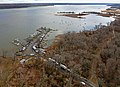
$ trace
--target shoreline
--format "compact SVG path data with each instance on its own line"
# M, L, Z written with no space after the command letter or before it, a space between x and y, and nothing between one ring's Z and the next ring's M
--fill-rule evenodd
M52 44L51 43L51 47L50 45L46 50L46 51L50 51L51 49L55 49L55 48L58 44L61 39L63 39L66 33L64 34L60 34L56 36L55 37L55 38ZM75 32L76 36L77 34L81 34L85 33L87 37L88 36L89 36L96 33L98 30L99 32L99 29L96 29L92 30L88 30L82 31L79 33ZM112 27L112 25L116 20L120 20L120 16L115 17L115 20L110 23L110 25L106 26L102 25L104 26L101 25L103 28ZM105 16L107 16L106 14ZM70 33L72 33L71 31ZM98 26L99 26L99 25L98 24ZM117 30L116 29L116 31L117 31ZM118 31L119 31L119 30L118 29Z
M76 18L78 18L76 17L77 15L83 16L83 15L89 15L89 14L97 14L98 16L103 16L103 17L110 17L114 15L115 16L115 14L117 14L118 12L116 12L116 10L120 10L120 9L118 9L118 7L114 7L114 8L117 8L115 9L115 12L113 8L113 10L112 13L114 13L114 14L111 14L109 13L109 10L106 9L106 10L103 11L102 9L101 12L108 12L106 14L103 14L98 12L83 12L81 14L74 14L74 12L72 12L73 14L61 14L61 15L58 14L54 14L58 16L68 16L68 17L72 17L72 16ZM55 39L53 43L54 44L54 42L56 43L57 42L62 38L62 39L64 34L60 34L56 36ZM115 20L111 22L110 24L114 23L116 20L120 20L120 15L116 15ZM91 34L94 33L96 31L96 29L92 31L91 30L87 30L86 33ZM112 25L109 25L104 27L107 27ZM81 33L85 31L82 31ZM109 7L112 8L112 7ZM109 5L108 5L109 6ZM111 6L111 5L110 6ZM111 11L110 11L111 12ZM120 12L120 11L119 11ZM109 13L109 14L108 13ZM76 33L77 34L77 33ZM48 47L49 48L49 47Z

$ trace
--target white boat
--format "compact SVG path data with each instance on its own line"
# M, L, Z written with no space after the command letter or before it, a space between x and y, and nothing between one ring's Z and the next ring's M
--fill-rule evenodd
M22 59L21 61L20 59L20 63L23 65L25 63L26 59Z
M36 54L31 53L30 56L34 56Z
M50 58L47 59L51 61L53 62L56 62L54 59Z
M32 48L35 50L37 49L35 45L34 44Z
M23 51L26 50L26 47L23 47L22 49Z
M60 63L60 67L65 70L67 70L67 67L65 65L61 64Z
M86 84L83 82L80 83L85 86Z

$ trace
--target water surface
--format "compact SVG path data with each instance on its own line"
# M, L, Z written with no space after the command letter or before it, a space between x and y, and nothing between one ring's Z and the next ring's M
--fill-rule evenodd
M53 39L56 35L65 33L69 31L74 31L78 32L84 29L90 30L88 29L93 29L95 25L97 25L101 23L104 25L105 25L109 22L113 21L114 19L115 18L104 17L98 16L94 14L84 16L86 17L85 19L73 18L62 16L55 16L55 12L56 13L59 11L73 11L77 13L85 11L95 11L100 12L100 11L105 9L109 7L108 6L102 5L97 5L93 6L87 5L55 5L55 6L37 7L24 8L10 9L1 9L0 12L0 49L3 50L8 50L8 51L12 49L13 47L14 46L10 44L11 41L16 38L20 38L22 40L30 34L35 32L36 29L43 26L43 27L47 27L59 30L51 34L51 39Z

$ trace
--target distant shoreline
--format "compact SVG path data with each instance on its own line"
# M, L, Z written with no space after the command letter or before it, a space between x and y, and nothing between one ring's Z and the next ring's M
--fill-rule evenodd
M7 9L20 8L26 8L31 7L44 6L54 6L54 5L46 3L7 3L5 4L0 4L0 9Z
M48 6L61 5L109 5L107 6L115 5L115 3L0 3L0 9L7 9L20 8L34 7L39 6ZM118 5L118 4L117 3L117 5Z

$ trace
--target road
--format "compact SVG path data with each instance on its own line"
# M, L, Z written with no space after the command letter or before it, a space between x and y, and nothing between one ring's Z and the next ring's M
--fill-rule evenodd
M57 68L57 70L58 70L63 73L63 74L73 78L75 80L81 82L79 83L84 82L86 86L87 87L96 87L90 82L88 81L90 80L85 79L87 78L81 77L81 76L77 74L72 72L69 68L69 71L68 68L64 69L64 68L60 66L61 64L55 61L56 62L51 61L48 59L49 60L44 59L44 60L46 63L47 64L50 66L55 67L53 68Z

